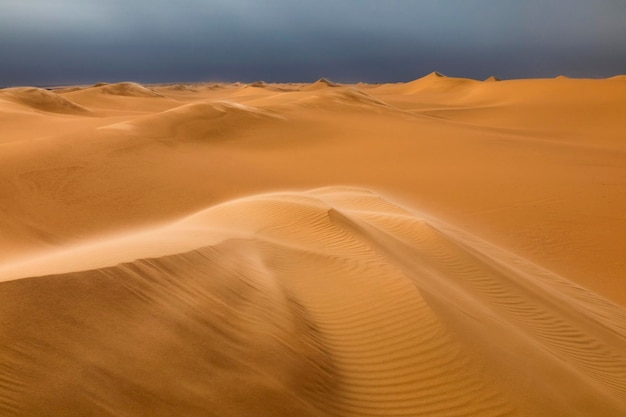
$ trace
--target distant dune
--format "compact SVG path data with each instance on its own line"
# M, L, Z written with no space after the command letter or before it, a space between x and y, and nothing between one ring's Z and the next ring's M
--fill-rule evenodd
M103 127L102 129L112 129L126 132L133 135L148 138L177 138L181 140L197 140L208 139L217 137L228 138L228 134L234 129L240 130L260 119L280 118L265 110L241 104L226 102L205 102L186 104L166 111L127 122L119 123Z
M0 343L0 416L493 416L626 416L626 247L623 242L626 231L626 84L622 75L608 79L475 80L448 77L436 72L407 83L342 85L323 79L311 84L109 84L52 90L25 87L0 89Z
M105 94L136 97L150 97L161 96L151 89L147 88L141 84L129 82L122 82L124 83L110 84L105 84L98 86L92 87L99 90L98 91Z
M327 79L323 78L321 78L315 82L302 88L302 91L312 91L329 88L330 87L336 87L339 85Z
M384 109L393 110L393 106L366 92L350 87L339 87L341 88L307 90L303 89L305 91L317 91L315 95L308 94L300 96L295 103L300 105L313 107L328 110L342 109L346 110L354 107L358 107L360 111L367 111Z
M402 87L404 92L409 94L424 93L424 92L439 93L447 92L453 90L458 90L462 88L467 88L476 85L478 81L462 78L457 78L447 77L437 72L430 73L431 74L408 83Z
M72 114L89 115L92 111L59 95L52 91L34 87L15 87L0 90L0 98L4 98L40 111L67 114Z

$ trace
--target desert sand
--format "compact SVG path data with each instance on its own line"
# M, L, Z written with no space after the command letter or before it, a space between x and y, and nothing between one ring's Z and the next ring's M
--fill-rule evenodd
M626 416L626 77L587 79L470 80L434 73L407 83L343 85L324 79L311 84L219 83L141 85L133 82L49 89L22 87L0 89L0 416Z

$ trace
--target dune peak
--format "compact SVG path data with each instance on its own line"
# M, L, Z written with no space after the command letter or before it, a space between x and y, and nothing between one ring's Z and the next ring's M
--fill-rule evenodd
M325 78L320 78L315 82L311 84L306 85L302 89L302 91L311 91L324 89L328 88L332 88L339 87L339 84L333 82Z
M325 78L320 78L313 84L323 84L330 87L336 87L339 85Z
M404 94L408 94L427 93L431 94L450 93L463 93L469 87L477 83L477 81L472 79L451 77L446 76L441 73L435 71L423 77L407 83L400 87L400 91Z

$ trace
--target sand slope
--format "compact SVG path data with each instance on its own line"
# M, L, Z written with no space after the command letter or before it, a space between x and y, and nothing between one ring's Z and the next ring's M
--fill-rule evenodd
M126 83L46 90L25 87L0 91L0 415L15 416L209 416L626 416L626 261L626 141L626 83L623 76L604 80L558 79L486 81L451 78L435 73L405 84L338 85L324 79L312 84L187 84L144 86Z
M620 415L626 412L626 311L572 283L468 235L419 216L372 193L351 188L328 188L309 192L254 196L204 210L173 224L113 244L98 241L78 254L70 252L42 259L36 268L70 270L60 274L7 281L0 288L1 338L14 342L0 349L3 364L0 404L5 415L172 415L427 415L431 416L570 415ZM123 263L88 268L115 247ZM31 264L13 268L13 277L30 272ZM191 248L205 240L209 245Z

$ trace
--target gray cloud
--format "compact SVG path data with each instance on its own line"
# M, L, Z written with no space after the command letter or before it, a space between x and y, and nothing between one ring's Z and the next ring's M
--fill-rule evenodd
M433 69L459 76L480 77L495 74L505 77L551 76L562 73L573 76L604 76L626 72L626 3L620 0L530 0L526 1L452 0L360 0L301 2L286 0L217 0L213 1L191 0L59 0L52 2L41 0L5 0L0 7L0 84L49 84L129 79L145 82L206 79L288 81L311 80L323 75L341 80L392 81L413 79Z

